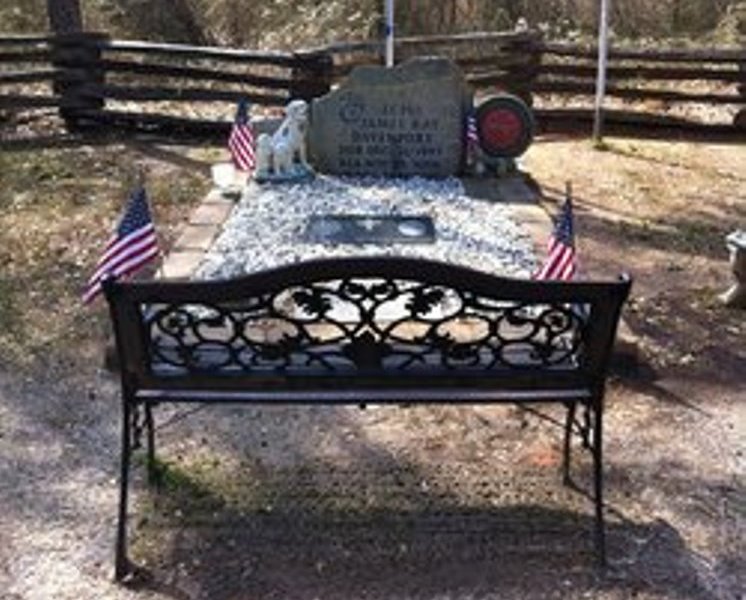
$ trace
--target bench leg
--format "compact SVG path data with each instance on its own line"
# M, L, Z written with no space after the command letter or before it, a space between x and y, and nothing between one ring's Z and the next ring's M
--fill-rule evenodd
M563 483L568 486L571 485L570 471L572 431L575 418L577 404L576 402L572 402L567 405L567 410L564 433L563 460Z
M160 475L155 458L155 431L153 413L151 404L146 402L144 407L145 411L145 421L147 440L147 458L146 462L147 470L148 483L152 485L160 482Z
M132 437L131 426L131 408L129 402L125 400L123 404L122 421L121 453L120 474L120 492L116 544L115 571L115 577L117 581L123 580L132 570L127 555L127 506L129 473Z
M606 567L605 526L603 508L603 468L602 427L603 423L602 408L598 402L594 408L593 441L592 447L593 453L594 489L595 515L595 545L599 566Z

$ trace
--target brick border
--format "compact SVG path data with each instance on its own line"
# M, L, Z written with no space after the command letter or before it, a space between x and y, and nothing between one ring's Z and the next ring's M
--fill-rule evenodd
M236 203L233 197L224 193L217 189L212 189L192 212L184 229L165 258L158 273L158 278L177 279L187 279L192 276L202 259L205 253L210 247L218 235Z

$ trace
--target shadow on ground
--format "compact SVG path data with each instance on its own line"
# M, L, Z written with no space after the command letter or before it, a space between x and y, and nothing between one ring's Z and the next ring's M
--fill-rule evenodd
M425 451L425 464L415 454L394 451L368 435L377 420L430 418L430 412L391 408L360 412L339 410L305 412L281 410L251 413L241 435L228 429L239 411L228 411L224 426L216 420L209 428L209 451L191 448L189 459L178 434L167 445L161 486L150 488L131 512L132 556L140 569L131 585L176 599L347 598L508 598L629 597L638 593L667 597L715 600L710 569L702 565L674 526L664 520L627 511L624 490L644 493L628 483L636 476L624 467L610 470L607 515L609 567L600 571L593 545L592 503L584 492L590 486L588 453L576 451L572 467L577 487L562 487L553 439L561 432L561 424L549 414L502 409L488 414L483 435L499 435L499 453L470 460L468 436L457 442L458 452L444 451L449 459L440 463L436 451ZM279 427L290 440L298 435L295 459L281 464L266 461L273 452L282 452ZM320 456L321 432L330 432L348 461ZM276 448L262 449L260 429ZM286 426L298 414L297 432ZM467 419L472 435L481 430ZM446 424L457 415L443 412ZM542 439L541 448L525 447Z
M610 565L605 571L598 570L592 546L592 519L577 512L525 504L501 507L456 505L445 498L432 498L422 507L410 510L380 508L360 509L329 508L328 485L317 480L301 497L291 495L281 506L249 511L236 511L225 506L224 499L193 482L180 481L192 498L199 498L200 511L184 516L173 501L181 492L171 489L156 495L157 514L142 525L137 545L144 554L151 540L162 555L138 574L133 587L152 590L173 598L209 598L215 600L247 598L517 598L586 597L595 593L651 593L680 598L714 598L700 582L700 569L676 530L662 520L644 523L615 519L608 526ZM320 500L315 510L306 506L310 491Z

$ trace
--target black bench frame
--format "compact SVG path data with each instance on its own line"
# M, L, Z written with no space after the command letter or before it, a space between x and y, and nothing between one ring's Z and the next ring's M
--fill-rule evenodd
M609 360L622 307L632 284L627 276L611 282L554 282L508 279L452 265L419 259L377 257L312 260L227 281L195 282L162 281L134 282L105 281L104 288L110 306L121 370L122 406L120 494L116 548L116 578L121 580L133 570L127 555L127 502L131 457L145 431L149 480L156 478L154 406L163 402L245 403L252 404L516 403L555 402L566 406L562 468L565 482L569 482L572 433L578 433L592 454L596 556L605 565L602 440L604 390Z

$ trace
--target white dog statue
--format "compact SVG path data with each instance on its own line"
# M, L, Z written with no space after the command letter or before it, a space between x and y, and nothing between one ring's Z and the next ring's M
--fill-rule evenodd
M270 135L266 133L262 133L257 137L256 144L256 158L255 177L260 178L265 178L269 177L272 167L272 140Z
M304 178L314 173L307 161L305 139L308 120L308 104L303 100L293 100L285 107L285 117L279 128L272 135L262 134L257 138L256 166L255 179L262 181L283 181Z

